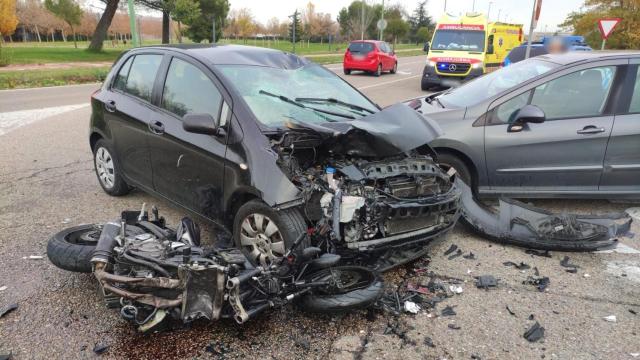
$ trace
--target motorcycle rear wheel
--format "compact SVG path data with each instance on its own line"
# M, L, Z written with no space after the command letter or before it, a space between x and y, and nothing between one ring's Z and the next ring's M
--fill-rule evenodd
M305 278L310 281L328 281L330 285L316 288L310 293L302 298L299 304L302 309L309 312L336 313L345 312L369 307L379 299L383 292L383 282L376 273L364 267L354 266L339 266L331 268L324 269L309 275Z

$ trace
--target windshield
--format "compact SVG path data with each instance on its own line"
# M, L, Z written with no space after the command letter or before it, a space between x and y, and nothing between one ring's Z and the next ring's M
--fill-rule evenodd
M437 30L433 39L431 48L435 50L469 51L480 52L484 52L485 38L485 31L453 30Z
M550 62L534 59L530 59L492 72L457 88L451 90L440 96L438 99L445 107L466 107L480 102L497 94L521 84L528 80L545 73L559 66L558 64Z
M280 127L292 120L313 123L319 123L337 121L343 121L347 118L359 118L379 110L375 105L336 75L316 64L309 64L297 69L287 69L245 65L222 65L218 67L244 99L255 116L262 124L272 127ZM313 105L303 101L307 98L314 98ZM332 101L320 101L320 99L332 99Z

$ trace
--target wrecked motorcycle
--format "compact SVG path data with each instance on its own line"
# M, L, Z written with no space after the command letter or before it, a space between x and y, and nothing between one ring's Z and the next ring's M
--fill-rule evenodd
M232 318L241 324L270 308L280 307L295 301L304 310L314 312L341 312L364 308L374 303L382 295L383 285L377 274L364 267L339 265L340 255L324 253L317 247L298 248L308 234L300 234L285 255L267 266L253 267L243 254L236 249L206 249L200 246L200 230L190 218L184 218L176 230L167 227L165 219L159 216L154 206L152 220L143 207L143 211L123 211L120 220L100 225L90 225L71 228L54 235L48 245L48 256L55 265L66 270L83 271L92 270L98 281L108 307L118 308L122 317L138 326L140 331L148 331L169 318L187 323L202 318L213 320ZM91 270L78 265L90 254Z

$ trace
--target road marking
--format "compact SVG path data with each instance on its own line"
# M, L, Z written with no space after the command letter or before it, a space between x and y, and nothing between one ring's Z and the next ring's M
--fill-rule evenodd
M402 71L398 70L397 73L397 74L404 75L411 75L412 73L413 72Z
M80 104L52 107L39 109L21 110L17 111L0 113L0 136L4 135L18 128L43 120L52 116L53 116L90 106L86 103L84 104Z
M357 88L358 90L362 90L374 87L382 86L385 85L398 82L416 78L423 76L421 75L413 75L415 76L403 77L405 78L390 81L378 83L377 84L369 85Z

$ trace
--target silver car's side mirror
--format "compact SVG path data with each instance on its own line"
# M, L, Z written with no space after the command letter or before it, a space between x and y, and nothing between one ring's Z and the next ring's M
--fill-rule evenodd
M510 124L508 128L508 132L518 132L522 131L525 127L527 123L543 123L546 119L545 113L538 107L534 105L526 105L519 110L515 117L514 121Z

